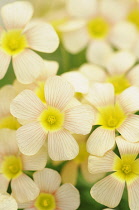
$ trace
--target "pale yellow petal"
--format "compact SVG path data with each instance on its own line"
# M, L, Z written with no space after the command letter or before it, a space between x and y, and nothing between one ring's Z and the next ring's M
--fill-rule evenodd
M127 183L128 196L128 200L130 209L137 210L135 209L139 209L139 201L138 203L139 199L139 177L137 178L131 183Z
M2 79L5 75L8 69L9 63L10 65L11 58L12 57L4 52L5 51L0 50L0 61L1 65L0 74L0 79Z
M135 67L131 69L127 75L128 80L130 81L131 85L135 86L139 86L139 79L138 81L139 75L139 65L136 65Z
M1 174L0 175L0 193L4 193L7 192L8 188L8 187L10 180L9 180L6 178Z
M3 194L5 193L1 194L0 195L0 210L17 210L18 208L17 202L16 201L12 196L7 193Z

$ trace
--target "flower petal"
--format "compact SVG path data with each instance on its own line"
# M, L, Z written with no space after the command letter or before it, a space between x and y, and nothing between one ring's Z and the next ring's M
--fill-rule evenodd
M127 78L133 86L139 86L139 82L138 77L139 79L139 65L137 65L129 71L127 75Z
M59 65L59 64L57 61L53 61L49 60L51 61L45 60L44 61L45 68L42 70L42 74L46 76L44 77L48 76L47 77L56 75L58 71Z
M107 69L111 75L116 75L120 74L121 75L127 72L134 64L136 60L134 55L131 53L127 51L120 51L115 53L111 56L110 57L108 60L107 65L106 64Z
M77 134L81 134L85 135L89 133L91 130L93 122L95 119L95 115L91 106L87 105L80 105L69 109L65 111L65 119L64 128L72 132Z
M114 89L113 85L108 83L109 84L106 84L96 83L92 85L90 89L88 94L86 95L86 99L93 105L97 108L109 105L114 105Z
M33 82L39 75L41 71L44 67L43 59L38 55L36 53L29 49L25 49L23 52L13 57L13 67L18 81L24 84L28 84Z
M139 116L137 115L133 115L133 114L128 117L127 118L119 128L117 129L118 131L125 139L126 140L130 142L138 142L139 140Z
M22 203L33 200L39 195L39 189L35 183L31 178L24 174L21 175L17 178L16 179L12 179L11 183L12 193L12 194L16 199L19 203Z
M37 170L41 170L45 167L47 160L47 152L46 147L43 146L39 151L39 152L32 156L30 156L22 155L22 159L23 165L24 170L33 170L33 171Z
M1 15L5 26L7 30L12 29L20 29L24 27L31 18L33 14L33 9L32 5L28 2L21 1L17 1L6 5L2 7L1 11Z
M9 183L10 181L8 179L3 176L3 174L0 174L0 193L4 193L7 192Z
M56 192L55 197L56 195L57 205L57 209L64 209L69 210L78 209L78 208L80 204L80 196L78 190L71 184L63 184Z
M42 170L34 173L33 176L35 182L39 188L41 192L54 193L55 193L55 192L59 187L61 182L61 178L58 172L52 169L46 168Z
M115 130L109 130L105 129L101 126L102 127L99 127L93 131L93 132L90 136L87 142L87 150L90 154L99 156L103 156L108 150L112 149L113 145L114 147L115 141ZM101 148L100 146L101 144Z
M116 207L119 203L122 197L123 192L125 184L125 181L119 180L115 177L115 173L113 174L108 176L96 183L91 189L91 195L97 202L109 207L112 208Z
M123 108L124 111L128 113L132 113L138 111L139 109L139 87L136 87L132 86L128 88L121 93L117 98L118 101Z
M103 41L94 41L93 43L92 41L87 49L87 60L92 63L102 66L105 66L108 58L109 58L109 57L113 52L113 50L110 45Z
M74 90L71 84L64 79L59 76L55 76L48 78L48 79L45 86L45 97L48 104L49 105L61 110L63 110L65 107L70 101L74 95Z
M74 161L70 161L66 163L63 167L61 171L62 183L70 183L74 185L76 185L77 180L78 176L78 163L77 165Z
M19 148L22 153L26 155L33 155L37 153L43 145L45 141L47 136L46 132L43 131L43 129L38 122L35 122L24 125L17 130L17 140Z
M28 24L26 29L25 27L24 33L27 39L28 44L30 49L36 50L41 52L50 53L54 52L57 48L59 44L59 40L58 36L55 31L53 27L49 24L44 22L38 21Z
M131 183L127 183L128 195L128 200L130 209L139 209L139 201L138 203L139 199L139 179L138 177Z
M91 156L89 156L88 163L88 169L90 173L95 174L100 173L109 172L113 171L113 166L115 158L115 153L112 151L108 151L103 157Z
M1 210L5 210L10 208L10 210L17 210L18 208L18 206L16 200L10 195L6 193L2 194L0 194L0 208Z
M31 121L36 120L44 109L45 107L41 100L37 97L33 91L29 90L24 90L16 97L14 99L11 104L10 109L12 115L20 119L27 121Z
M2 79L5 75L8 69L9 63L10 65L11 58L12 57L4 52L5 51L0 50L0 61L1 65L0 74L0 79Z
M79 151L79 147L77 143L73 137L68 131L63 129L64 130L56 131L58 132L49 133L48 138L48 153L52 160L60 161L61 160L69 160L73 159L78 155Z

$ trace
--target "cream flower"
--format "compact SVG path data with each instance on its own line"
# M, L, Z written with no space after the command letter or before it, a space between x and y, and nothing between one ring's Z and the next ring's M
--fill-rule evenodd
M12 57L13 66L17 79L22 83L31 83L38 76L40 72L43 67L43 63L42 58L33 51L33 50L50 53L56 50L58 46L59 42L58 37L52 26L46 23L39 21L34 21L29 23L33 13L33 9L30 3L25 1L19 1L6 5L1 8L1 14L5 29L1 28L0 39L0 53L1 63L0 78L3 78L6 72Z
M84 136L80 135L74 135L74 136L77 141L79 145L79 153L76 158L66 163L65 164L62 168L61 175L63 184L64 183L70 183L74 185L76 185L78 177L79 169L80 169L83 176L86 181L92 183L97 181L105 175L104 173L95 175L92 175L88 170L88 157L89 155L86 150L86 142L88 135Z
M116 130L128 141L133 142L139 142L139 115L134 114L139 110L139 87L135 87L133 86L128 88L116 97L114 93L114 88L112 84L107 84L95 83L92 87L86 98L96 109L95 113L96 117L95 124L99 126L92 133L89 138L87 142L87 151L93 155L102 156L109 150L114 147L115 142Z
M34 210L38 210L51 209L55 210L59 209L62 210L74 210L78 209L80 202L80 198L78 190L72 185L70 184L64 184L61 186L60 187L61 179L61 178L58 172L51 169L46 169L46 168L41 171L35 172L33 175L34 180L40 190L40 194L38 196L34 201L20 205L20 208L24 208L25 210L29 209Z
M103 157L99 157L91 156L89 158L89 165L88 163L89 171L94 174L105 172L113 172L113 173L96 183L92 188L90 192L91 192L91 196L98 202L102 204L111 208L112 208L116 207L119 203L122 197L123 192L125 185L126 184L128 192L128 196L129 206L131 210L135 210L139 209L139 204L138 199L139 201L139 159L136 159L139 152L139 143L133 143L125 141L121 136L117 137L116 138L116 142L120 153L120 157L116 155L113 151L108 151Z
M0 129L5 128L7 128L15 130L19 128L20 126L20 125L16 118L11 115L10 110L10 104L13 99L14 99L17 94L16 90L15 89L12 85L7 85L3 87L0 90Z
M6 210L10 209L11 210L17 210L18 208L17 202L16 201L12 196L7 193L3 193L1 194L0 192L0 210Z
M29 170L41 170L45 167L47 158L46 155L46 148L42 147L40 151L35 155L31 156L27 156L20 153L17 145L16 138L16 132L12 130L7 129L3 129L1 130L0 131L0 192L6 192L8 188L9 183L11 183L11 186L12 194L16 199L17 201L22 203L25 202L35 199L38 195L39 193L39 189L36 184L32 181L32 179L25 174L24 171Z
M17 132L17 140L20 150L23 154L30 155L36 154L41 147L44 143L47 137L48 139L48 152L50 156L53 160L68 160L72 159L76 157L79 151L78 144L70 133L71 132L84 135L89 133L91 129L94 118L92 108L88 105L76 105L68 106L73 98L74 94L74 90L72 86L67 81L62 78L58 76L54 76L49 78L46 82L45 89L45 99L47 103L45 105L31 90L25 90L15 98L11 104L11 113L18 118L27 122L27 124L19 128Z

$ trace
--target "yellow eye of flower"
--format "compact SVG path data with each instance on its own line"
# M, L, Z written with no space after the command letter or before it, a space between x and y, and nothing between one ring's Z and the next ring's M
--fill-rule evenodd
M22 172L22 163L20 157L17 157L13 155L9 156L7 156L5 157L3 162L2 163L2 173L9 179L17 178Z
M15 117L11 116L6 116L8 117L5 117L1 119L0 120L0 129L3 128L8 128L13 130L17 130L20 126L20 125Z
M4 51L11 55L14 55L19 53L23 51L27 46L27 41L25 35L23 35L21 30L11 30L7 32L3 32L2 36L1 37L1 46Z
M56 208L56 204L54 196L51 194L44 193L40 193L40 194L37 198L34 205L35 206L37 210L54 210Z
M105 21L106 20L100 17L98 17L94 19L89 21L87 27L88 27L88 31L91 37L101 39L101 38L105 38L107 35L109 31L109 26L107 22Z
M114 76L108 77L106 81L112 84L113 84L115 91L116 94L119 94L127 88L130 87L130 83L127 78L123 75L117 75L119 76Z
M134 24L135 24L135 25L139 31L139 9L135 9L133 10L129 13L127 18L128 20L129 21Z
M44 91L44 88L45 82L38 82L37 87L35 90L36 95L40 98L43 103L46 103Z
M131 172L131 165L129 164L124 164L123 163L122 168L123 173L128 174Z
M64 121L64 113L62 113L57 109L52 107L48 107L48 109L43 111L40 116L39 119L40 122L43 128L48 131L56 131L62 128Z
M102 126L107 129L115 129L119 127L123 122L126 118L126 116L124 112L121 107L117 104L113 106L111 105L112 106L107 106L99 109L99 113L98 120L97 124Z

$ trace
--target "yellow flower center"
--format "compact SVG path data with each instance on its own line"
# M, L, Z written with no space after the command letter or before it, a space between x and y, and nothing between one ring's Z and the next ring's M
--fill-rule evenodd
M61 112L57 109L53 107L48 107L48 109L43 111L40 116L39 119L40 122L43 128L47 131L56 131L61 129L63 125L64 121L64 113Z
M10 156L6 156L3 161L2 164L2 172L5 176L6 177L9 179L17 178L20 174L21 176L22 170L22 163L20 157L19 157L12 155Z
M35 90L36 95L40 98L43 103L47 103L46 102L44 91L44 88L45 82L39 82L38 81L37 86Z
M4 51L10 55L15 55L20 53L28 46L27 44L27 40L25 36L26 35L23 35L21 30L11 30L7 32L3 32L1 37L0 44L1 42L1 47Z
M54 210L56 208L56 204L54 196L52 194L44 193L40 193L35 202L34 206L35 206L37 210Z
M88 30L89 33L92 38L96 38L99 39L104 38L106 37L109 31L109 25L106 21L106 20L100 17L98 17L94 19L89 21L87 26Z
M123 75L119 75L117 76L112 76L107 78L106 82L108 82L112 84L113 84L115 90L115 94L119 94L127 88L130 87L130 83L127 78Z
M3 128L8 128L13 130L17 130L20 126L20 125L16 118L12 116L6 116L8 117L1 118L0 121L0 129Z
M129 13L127 18L128 20L129 21L134 24L137 28L139 31L139 9L135 9L133 10Z
M124 172L122 173L128 174L132 171L131 166L130 164L123 164L121 170Z
M118 128L123 122L126 118L126 116L124 112L121 107L117 104L112 106L112 105L100 108L99 109L98 121L97 123L98 125L102 125L104 128L109 129L113 129L111 130Z
M82 142L80 143L79 144L79 153L74 160L75 162L79 164L85 161L88 157L89 156L86 150L86 142Z

